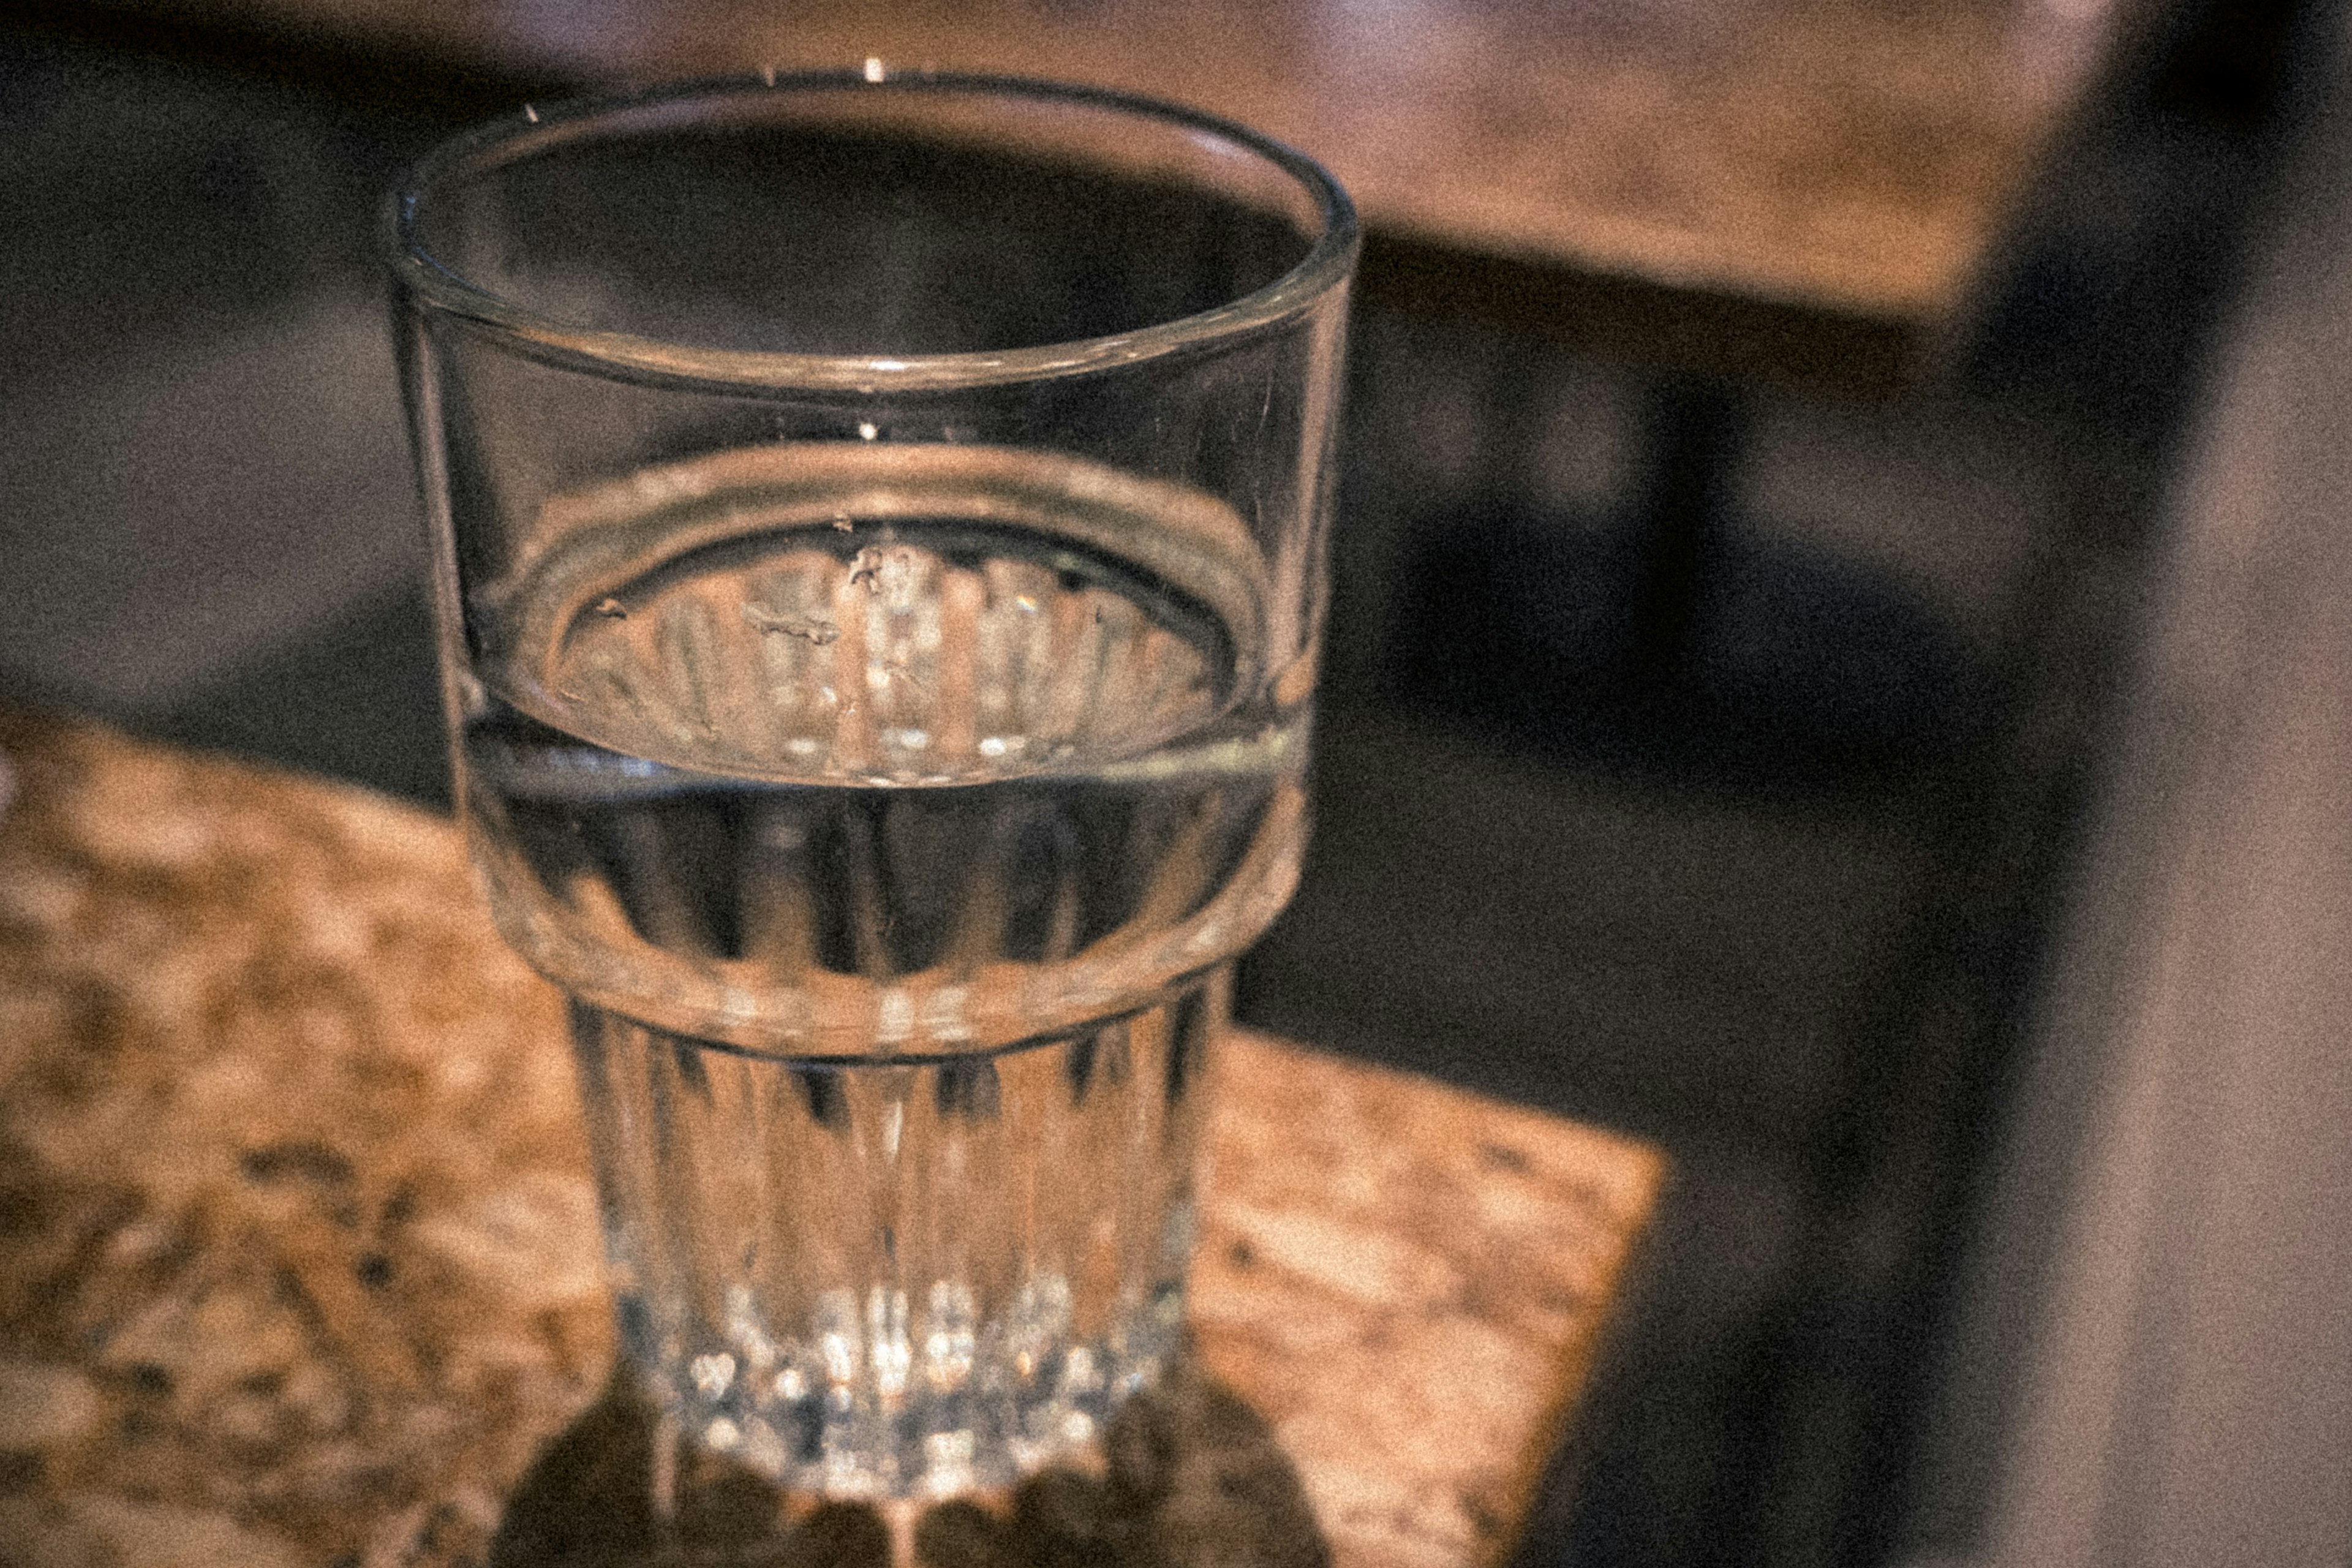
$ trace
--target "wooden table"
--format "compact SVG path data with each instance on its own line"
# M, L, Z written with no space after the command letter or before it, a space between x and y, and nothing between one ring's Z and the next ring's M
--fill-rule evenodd
M101 728L0 713L16 798L0 817L0 1561L50 1563L453 1565L479 1561L516 1479L594 1396L613 1354L593 1200L557 998L497 942L446 821L353 789L131 742ZM1292 1462L1337 1563L1348 1568L1443 1568L1492 1561L1509 1546L1537 1474L1577 1397L1664 1173L1655 1152L1606 1133L1244 1034L1223 1050L1212 1193L1192 1283L1199 1364L1255 1405Z
M1291 141L1328 163L1357 195L1369 222L1365 288L1420 310L1470 314L1657 366L1892 385L1958 309L2056 130L2090 92L2118 34L2119 0L1624 0L1566 7L1528 0L588 0L558 7L525 0L27 0L26 19L55 31L310 78L325 88L465 115L584 83L772 68L859 65L1016 71L1149 91L1225 112Z

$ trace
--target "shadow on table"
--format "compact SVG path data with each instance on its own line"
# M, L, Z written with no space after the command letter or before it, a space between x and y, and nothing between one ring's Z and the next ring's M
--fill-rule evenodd
M1331 1552L1315 1524L1296 1471L1262 1418L1236 1396L1195 1370L1179 1367L1159 1387L1130 1399L1108 1429L1103 1474L1055 1468L1031 1477L994 1508L960 1500L908 1510L912 1561L929 1568L1329 1568ZM749 1468L687 1443L678 1446L668 1509L656 1508L654 1480L660 1420L629 1369L618 1364L598 1401L545 1447L509 1499L488 1557L494 1568L886 1568L894 1562L892 1526L882 1509L851 1501L797 1506Z

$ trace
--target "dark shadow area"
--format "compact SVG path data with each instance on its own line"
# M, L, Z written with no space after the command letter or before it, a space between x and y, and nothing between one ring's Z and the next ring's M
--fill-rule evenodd
M450 797L450 773L429 608L417 588L397 584L346 607L320 630L267 651L257 663L192 695L141 726L152 735L183 743L268 758L283 764L348 780L446 810Z
M664 1448L657 1415L628 1368L617 1364L600 1399L546 1446L509 1498L488 1552L489 1568L885 1568L894 1561L891 1515L908 1533L913 1563L930 1568L1329 1568L1331 1552L1314 1523L1296 1473L1264 1421L1241 1400L1191 1367L1173 1368L1160 1386L1130 1398L1106 1433L1102 1473L1053 1468L1029 1477L1007 1498L885 1506L788 1498L749 1468L675 1439L666 1508L656 1506L656 1457Z
M1654 530L1639 516L1589 527L1502 509L1436 520L1404 576L1418 592L1401 610L1386 661L1389 689L1399 708L1472 722L1495 743L1559 765L1759 798L1833 797L1872 792L1900 797L1927 788L1981 737L1998 705L1995 675L1906 584L1838 554L1729 529L1697 572L1655 563ZM1675 604L1644 604L1650 574L1674 577Z

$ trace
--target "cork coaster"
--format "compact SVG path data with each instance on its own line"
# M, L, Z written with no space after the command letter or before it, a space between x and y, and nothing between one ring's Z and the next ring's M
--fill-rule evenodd
M15 798L0 811L0 1565L74 1568L483 1568L562 1497L619 1498L608 1424L614 1337L582 1125L558 997L498 941L448 821L351 788L133 742L100 727L0 711ZM1508 1552L1538 1475L1580 1388L1665 1174L1656 1152L1608 1133L1239 1032L1219 1046L1211 1177L1189 1300L1198 1360L1127 1420L1150 1440L1097 1477L1043 1478L992 1511L947 1510L897 1534L929 1562L1207 1563L1471 1568ZM740 1476L707 1486L686 1473L674 1546L700 1551L714 1529L745 1552L866 1551L874 1536L854 1512L786 1521ZM1167 1453L1166 1490L1137 1457Z

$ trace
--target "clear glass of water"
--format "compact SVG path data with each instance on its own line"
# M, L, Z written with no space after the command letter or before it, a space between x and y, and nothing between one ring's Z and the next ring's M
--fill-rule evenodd
M1231 963L1284 907L1297 873L1354 218L1344 193L1305 157L1240 127L1178 108L1088 89L869 70L756 78L527 111L443 147L395 194L387 227L465 829L505 938L568 995L624 1348L681 1430L795 1489L834 1497L919 1498L992 1490L1088 1447L1122 1396L1151 1383L1180 1336L1207 1059L1225 1021Z

